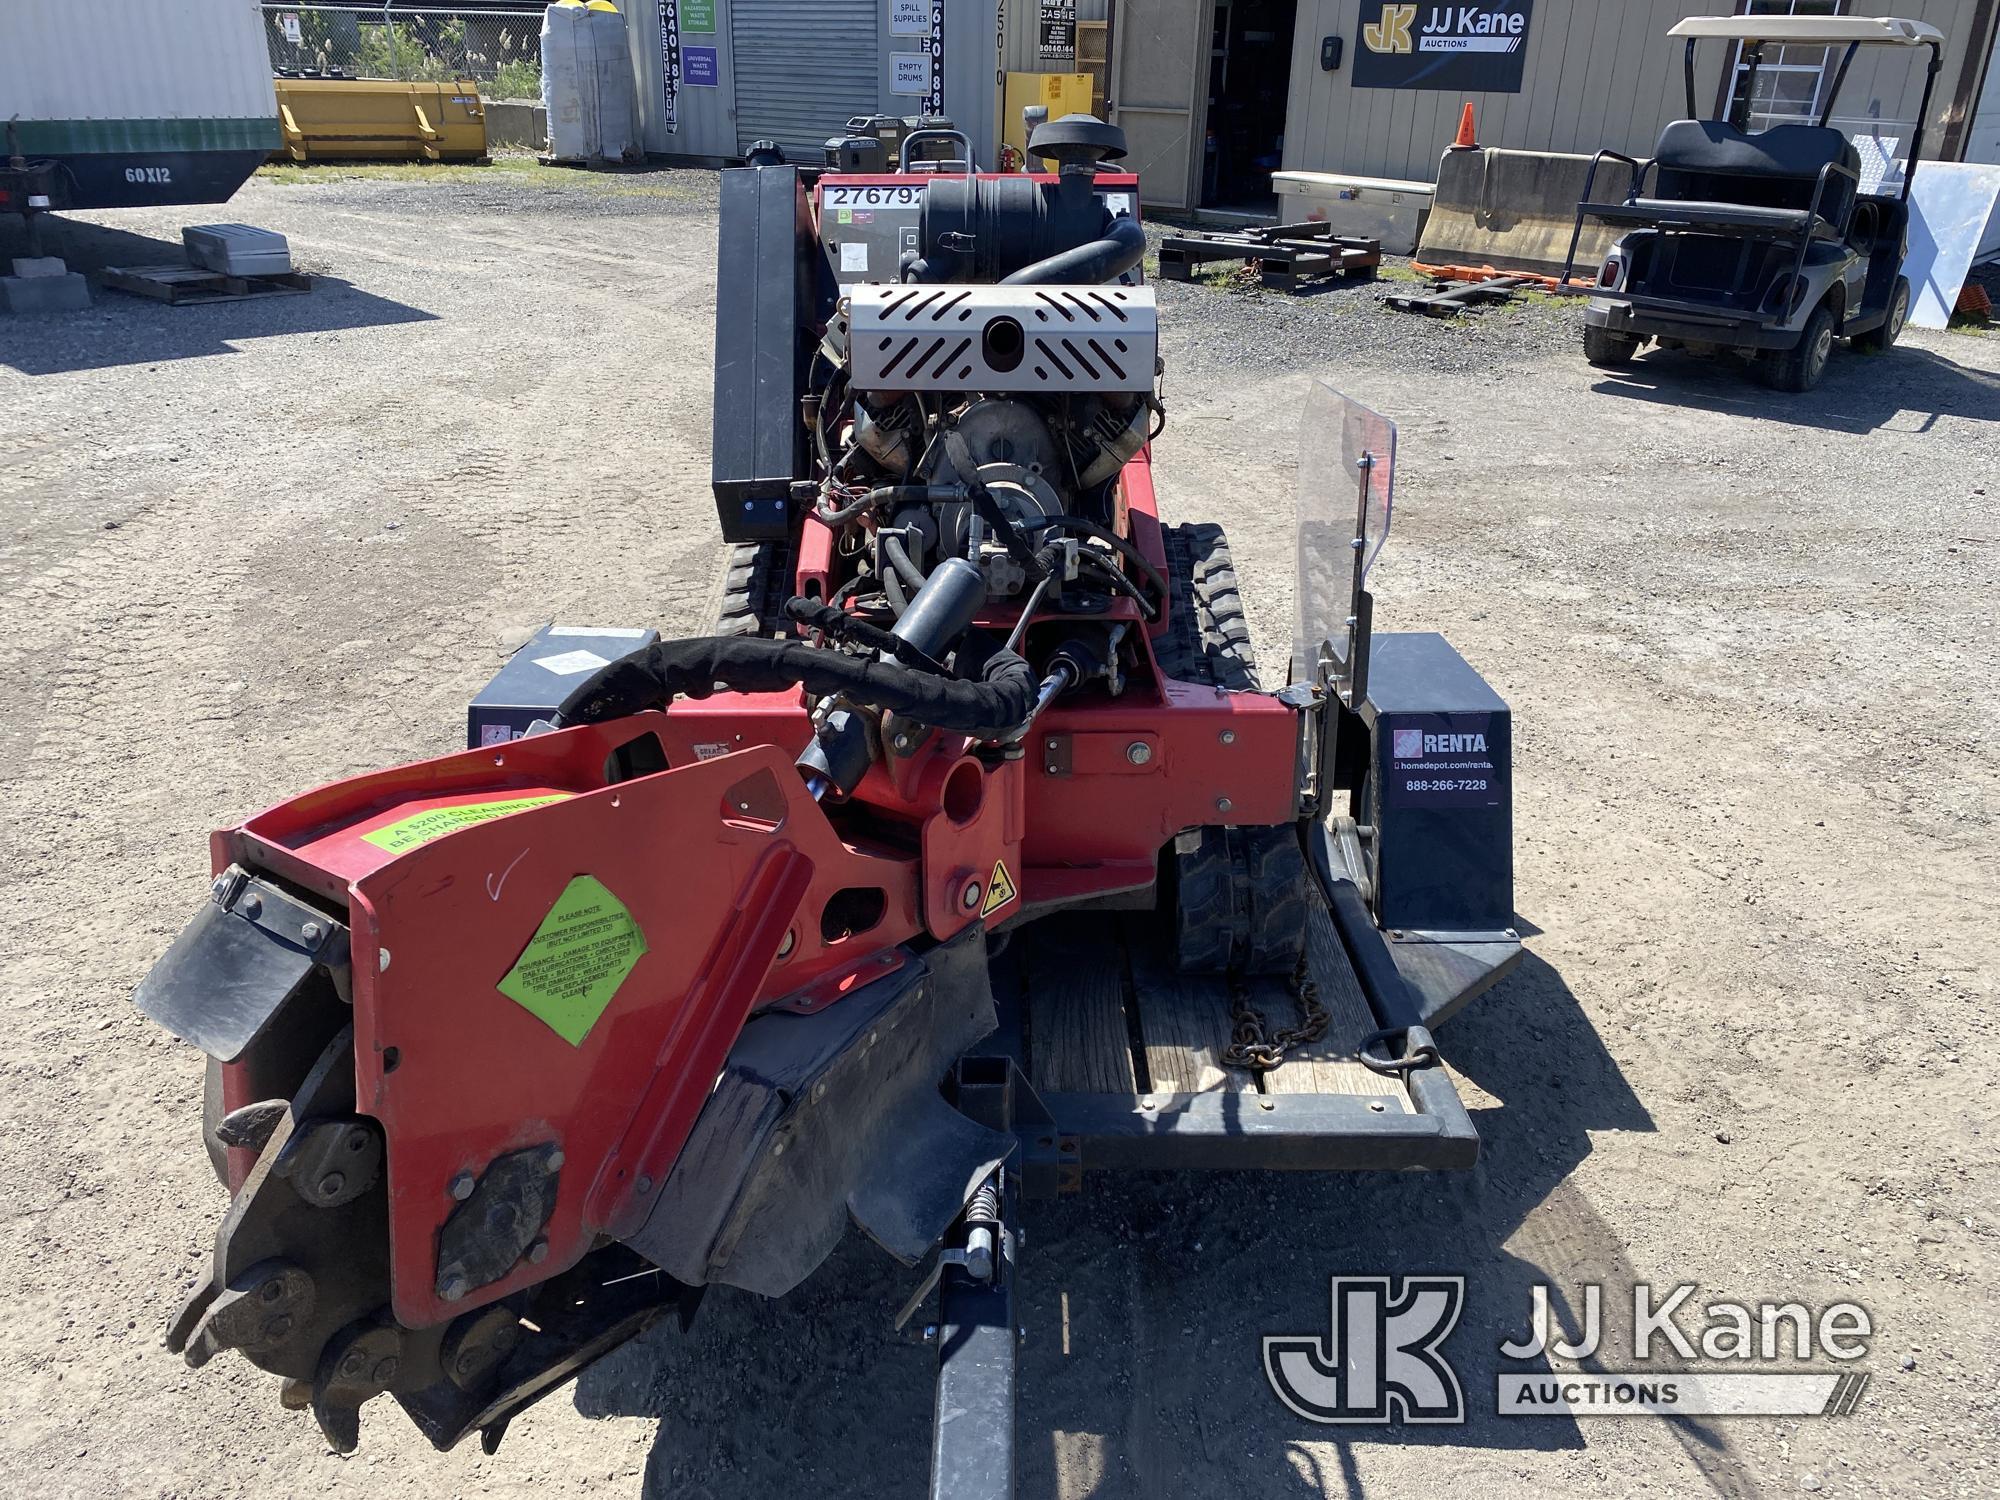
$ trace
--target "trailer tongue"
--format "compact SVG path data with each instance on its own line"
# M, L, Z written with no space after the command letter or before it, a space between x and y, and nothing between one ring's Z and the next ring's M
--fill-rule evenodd
M1037 131L1048 176L851 176L769 165L725 173L719 262L715 490L729 560L718 636L654 643L608 663L559 628L524 649L548 681L529 733L325 786L214 836L212 895L137 992L140 1009L212 1059L204 1131L231 1196L210 1269L168 1336L195 1366L230 1348L276 1376L342 1452L356 1446L362 1404L387 1393L440 1448L478 1431L490 1450L513 1414L664 1314L690 1318L709 1283L784 1295L818 1267L851 1223L913 1270L902 1318L937 1331L937 1494L1012 1490L1016 1227L1023 1204L1123 1168L1440 1168L1470 1165L1478 1147L1431 1030L1513 964L1509 710L1439 636L1374 634L1365 578L1391 518L1394 428L1321 385L1310 394L1300 467L1298 621L1288 686L1261 690L1226 542L1216 527L1159 522L1147 443L1161 429L1155 313L1118 132L1078 116Z

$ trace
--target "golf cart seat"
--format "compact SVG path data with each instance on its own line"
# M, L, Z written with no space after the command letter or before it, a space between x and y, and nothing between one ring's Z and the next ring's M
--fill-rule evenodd
M1722 228L1841 237L1845 232L1858 187L1859 155L1841 131L1821 126L1782 124L1752 135L1724 121L1689 119L1669 123L1661 135L1655 155L1655 197L1634 200L1626 206L1650 216L1692 220Z
M1811 228L1815 234L1833 232L1823 219L1814 224L1816 216L1806 209L1767 208L1712 200L1639 198L1622 205L1608 205L1593 209L1597 216L1609 221L1753 232L1764 231L1789 237Z

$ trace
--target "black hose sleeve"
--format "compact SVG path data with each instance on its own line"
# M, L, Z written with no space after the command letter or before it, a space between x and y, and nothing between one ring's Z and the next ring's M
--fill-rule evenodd
M1009 729L1027 721L1039 688L1029 664L1014 652L1000 651L987 661L978 682L934 676L899 664L793 641L719 637L658 642L600 668L569 694L556 712L560 726L600 722L664 706L677 697L706 698L718 689L767 693L801 685L814 695L842 694L854 702L886 710L936 728L970 734Z
M1055 284L1093 284L1111 282L1144 259L1145 233L1136 220L1123 216L1113 221L1105 237L1032 263L1000 279L1000 285Z

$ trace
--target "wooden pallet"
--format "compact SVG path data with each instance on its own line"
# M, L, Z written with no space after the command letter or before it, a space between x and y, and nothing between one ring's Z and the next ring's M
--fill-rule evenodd
M1221 1065L1232 1030L1232 991L1225 977L1180 975L1173 965L1171 930L1165 918L1114 913L1077 914L1043 919L1016 934L1012 969L1022 988L1029 1076L1041 1092L1163 1096L1223 1091L1269 1094L1340 1094L1392 1099L1403 1112L1414 1112L1404 1080L1375 1073L1355 1060L1355 1043L1378 1026L1324 907L1314 901L1308 929L1308 969L1330 1018L1325 1037L1288 1054L1278 1067L1261 1074ZM1298 1013L1287 983L1276 978L1251 981L1250 1000L1272 1030L1294 1023Z
M101 276L106 287L176 305L245 300L261 297L296 295L312 291L312 276L297 272L252 276L233 276L190 266L158 265L130 267L106 267Z

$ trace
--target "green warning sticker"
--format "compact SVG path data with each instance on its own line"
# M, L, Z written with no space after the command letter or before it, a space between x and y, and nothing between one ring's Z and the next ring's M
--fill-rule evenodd
M593 876L573 877L537 928L515 965L498 983L499 990L548 1025L573 1046L580 1045L647 948L643 932L619 899Z
M388 824L363 834L363 840L394 854L406 852L442 836L482 822L563 800L568 794L556 793L545 795L435 807Z

